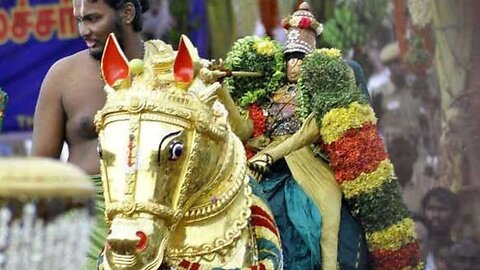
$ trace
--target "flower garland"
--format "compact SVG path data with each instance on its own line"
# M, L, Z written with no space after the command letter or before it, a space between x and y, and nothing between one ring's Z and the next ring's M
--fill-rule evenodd
M247 36L235 42L231 50L227 54L224 64L227 69L235 71L250 71L261 72L263 76L253 77L230 77L225 79L225 82L230 91L233 98L242 109L246 109L250 104L257 103L262 103L267 96L281 86L285 81L285 66L283 58L283 49L279 43L267 37L262 38L253 36Z
M336 179L340 186L352 214L358 218L366 234L366 238L373 269L391 270L398 269L421 269L418 245L415 239L414 222L410 219L408 210L403 203L392 165L376 126L376 117L365 96L355 85L352 73L348 66L338 53L325 50L317 50L304 59L302 67L298 90L302 98L299 104L301 114L315 113L322 140L321 148L329 160Z
M252 138L255 138L261 136L265 133L266 129L267 117L264 115L263 110L258 104L251 104L248 108L248 115L251 120L252 120L253 124L253 129ZM249 159L255 156L256 152L248 147L248 145L245 145L245 148L247 159Z
M0 87L0 132L2 129L2 125L4 116L4 112L6 104L8 97L5 92L4 93Z
M262 109L259 105L255 104L251 104L248 109L249 109L249 118L252 120L253 124L253 132L252 137L254 138L260 136L264 134L266 130L266 117L263 113Z

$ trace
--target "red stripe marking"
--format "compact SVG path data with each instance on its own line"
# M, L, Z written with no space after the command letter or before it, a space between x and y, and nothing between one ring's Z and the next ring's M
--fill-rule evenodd
M251 208L252 214L256 215L263 216L269 220L272 224L276 224L275 223L273 219L270 215L269 213L268 213L262 208L257 205L252 205Z
M200 269L200 264L198 263L193 263L190 269L192 270L196 270Z
M269 221L263 218L257 216L253 216L251 220L251 224L255 226L260 226L266 228L276 235L278 238L278 232L276 227L272 225Z
M187 269L189 268L190 264L190 262L186 260L182 260L179 265L179 266L184 268Z

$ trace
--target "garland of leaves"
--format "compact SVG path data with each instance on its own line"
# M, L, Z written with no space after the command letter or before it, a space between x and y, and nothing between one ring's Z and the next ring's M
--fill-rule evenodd
M285 83L285 66L283 58L283 48L279 43L267 37L262 38L253 36L247 36L235 42L230 52L229 51L224 63L226 68L233 71L246 71L261 72L262 76L252 77L234 77L226 78L225 82L233 98L242 109L246 109L250 104L257 103L263 103L268 96L274 91L280 88Z
M298 105L297 112L301 118L305 119L312 111L316 112L318 122L320 122L322 116L332 108L344 106L355 100L362 100L362 102L367 102L365 97L362 92L352 90L356 89L354 77L352 71L341 58L341 52L337 49L319 49L308 55L302 65L301 75L298 84L297 103Z

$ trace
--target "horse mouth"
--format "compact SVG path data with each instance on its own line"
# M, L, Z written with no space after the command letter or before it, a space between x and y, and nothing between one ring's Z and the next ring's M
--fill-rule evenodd
M125 255L119 254L115 252L112 252L111 257L111 263L118 266L122 268L126 268L133 267L136 263L136 256L131 254Z

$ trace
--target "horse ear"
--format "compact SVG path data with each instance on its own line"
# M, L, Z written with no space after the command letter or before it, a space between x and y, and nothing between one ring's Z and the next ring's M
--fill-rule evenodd
M118 85L123 81L129 76L129 70L128 61L126 57L121 49L115 36L112 32L108 37L104 50L102 57L101 64L101 70L103 78L107 84L111 87Z
M178 51L174 64L174 77L176 82L183 83L189 83L193 80L194 76L194 66L192 58L188 49L187 44L184 39L187 38L182 35L181 39L179 44Z

